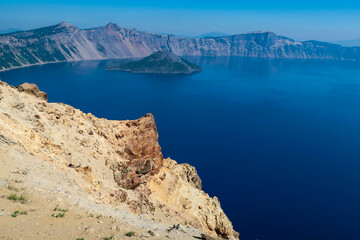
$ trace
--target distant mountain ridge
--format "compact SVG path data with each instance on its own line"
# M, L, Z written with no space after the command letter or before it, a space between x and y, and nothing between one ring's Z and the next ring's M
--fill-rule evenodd
M336 44L339 44L345 47L349 47L360 46L360 38L356 38L358 39L346 40L336 42Z
M21 29L13 28L10 28L6 29L0 30L0 34L6 34L15 32L24 31Z
M212 38L202 38L198 39L151 33L120 27L112 23L101 27L83 30L65 22L60 24L28 31L18 32L0 35L0 70L5 70L20 67L56 62L69 61L92 60L145 57L158 50L168 50L180 56L232 56L274 58L296 58L305 59L309 58L322 59L349 59L356 60L360 59L360 47L343 47L339 45L313 41L307 41L301 42L277 35L271 32L259 32Z

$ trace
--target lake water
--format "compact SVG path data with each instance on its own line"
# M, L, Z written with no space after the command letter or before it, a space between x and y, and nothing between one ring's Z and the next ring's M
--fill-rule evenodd
M203 73L187 76L169 76L137 74L104 71L105 61L90 61L44 65L0 73L0 78L13 85L29 82L34 83L49 94L49 101L63 102L100 117L112 119L136 119L150 112L155 115L164 156L194 165L203 181L204 190L212 196L218 196L223 208L232 221L242 240L287 240L322 239L331 240L360 239L360 62L340 61L246 59L234 57L189 58L203 67Z

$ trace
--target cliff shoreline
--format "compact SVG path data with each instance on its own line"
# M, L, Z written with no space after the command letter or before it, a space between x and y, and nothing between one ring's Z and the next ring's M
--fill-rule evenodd
M75 62L84 61L82 60L71 60L69 61L62 61L48 62L32 64L25 65L14 67L4 69L0 69L0 72L4 72L14 70L25 68L29 68L30 67L46 65L51 64L62 63L71 62ZM94 60L96 60L95 58ZM92 61L91 59L90 61Z
M269 32L258 32L222 37L197 39L150 33L120 27L112 23L102 27L92 29L82 30L67 23L62 23L57 25L29 31L0 35L0 69L6 69L26 65L48 62L73 61L103 59L136 58L146 57L156 51L163 50L168 50L180 56L234 56L268 58L307 59L340 59L360 60L360 47L343 47L339 45L315 41L307 41L301 42Z
M95 117L90 113L86 114L66 104L48 102L46 93L42 92L33 84L24 84L15 88L0 80L0 147L1 181L15 189L11 185L20 186L21 191L29 194L29 203L19 206L5 198L0 200L2 204L13 211L17 208L32 209L37 200L43 201L49 198L51 202L69 206L75 213L77 206L114 219L128 228L132 227L143 234L148 234L147 230L158 233L159 240L169 235L171 239L190 239L194 236L208 235L205 239L238 239L238 234L221 208L219 200L215 197L211 197L201 190L201 180L194 167L187 164L178 164L173 160L163 158L158 140L158 135L154 117L151 113L137 120L114 121ZM14 178L14 173L20 173L21 183ZM80 228L76 231L82 234L90 234ZM114 234L120 235L119 231L112 229ZM38 207L39 218L43 210ZM12 236L10 232L5 232L5 236ZM71 230L64 226L63 231ZM28 229L19 229L23 231L32 231ZM41 221L34 216L34 221ZM11 192L9 186L7 191Z
M21 69L28 68L36 66L40 66L44 65L62 63L73 63L87 61L102 61L113 60L117 60L128 59L126 58L118 57L120 58L112 58L106 59L102 58L86 60L81 59L79 60L70 60L54 62L48 62L32 64L3 69L0 69L0 72L6 72L8 71ZM328 59L314 58L309 58L305 59L301 58L294 58L292 59L290 58L286 60L305 60L303 61L310 60L318 60L337 61L349 61L353 62L359 60L353 59L332 59L326 58ZM277 60L278 58L255 57L253 57L233 56L219 56L222 57L235 57L244 58L255 59L259 58L262 59ZM180 56L183 57L192 57L190 56ZM115 70L107 70L110 71L117 71Z

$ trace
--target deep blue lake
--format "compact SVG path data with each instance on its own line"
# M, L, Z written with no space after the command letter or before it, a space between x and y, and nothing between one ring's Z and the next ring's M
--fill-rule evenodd
M0 78L13 85L29 82L38 84L41 89L49 94L49 101L63 102L100 117L119 120L139 118L149 112L155 115L164 156L194 165L203 181L204 190L212 196L218 196L224 210L232 221L242 240L324 240L360 240L360 62L343 61L246 59L234 57L202 57L189 59L203 67L203 72L188 76L171 76L135 74L103 70L107 61L90 61L54 64L21 69L0 73Z

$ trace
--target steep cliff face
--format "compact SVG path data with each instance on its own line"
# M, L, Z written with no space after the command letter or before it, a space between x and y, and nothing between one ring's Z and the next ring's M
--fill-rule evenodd
M61 193L88 207L93 203L114 206L122 212L129 212L141 216L134 224L146 223L150 221L169 225L180 224L186 225L182 234L193 234L198 231L217 237L234 239L238 238L238 234L234 231L231 223L222 210L216 197L212 198L201 190L201 181L194 168L187 164L178 164L172 160L163 158L158 140L158 134L154 118L150 113L137 120L115 121L97 118L90 113L86 114L70 106L59 103L49 103L46 99L47 95L39 90L36 85L26 84L13 88L0 80L0 159L2 163L2 170L15 164L17 169L27 169L27 178L24 182L27 186L48 193ZM117 211L107 213L111 216L116 216ZM121 217L129 222L130 216Z
M63 23L56 25L30 31L0 35L0 69L4 69L53 62L98 59L110 59L121 58L144 57L160 50L169 50L178 55L185 56L234 56L276 58L310 58L333 59L360 59L360 47L343 47L339 45L324 43L313 41L300 42L268 32L260 32L213 38L206 38L196 39L143 32L133 29L122 28L112 23L102 27L84 30L79 29L67 23Z

